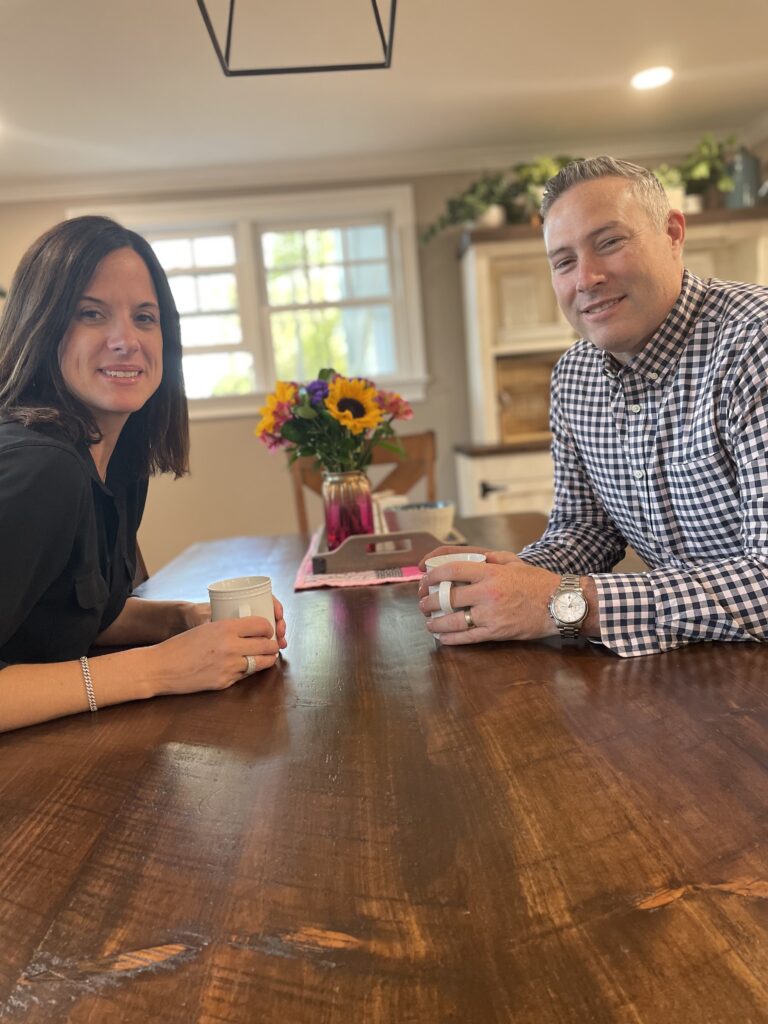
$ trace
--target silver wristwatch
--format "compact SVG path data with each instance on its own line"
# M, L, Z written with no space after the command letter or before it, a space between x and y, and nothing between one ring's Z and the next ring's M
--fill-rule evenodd
M549 613L555 622L562 638L575 639L579 636L581 626L587 616L589 609L588 603L581 587L579 576L572 574L564 574L557 589L552 595L548 605Z

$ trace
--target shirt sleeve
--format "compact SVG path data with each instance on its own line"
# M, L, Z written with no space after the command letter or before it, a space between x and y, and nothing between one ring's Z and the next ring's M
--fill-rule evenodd
M600 604L601 642L624 657L663 652L695 641L768 641L768 460L765 452L768 441L768 341L763 334L756 356L738 377L731 390L726 442L734 462L739 493L740 543L742 554L739 558L694 566L685 570L659 568L644 574L594 574Z
M556 366L552 379L550 425L553 438L552 453L555 470L553 506L545 532L540 539L527 546L519 555L523 560L554 572L584 575L591 572L608 571L624 557L627 543L593 489L562 411L559 396L558 371Z
M84 476L75 456L59 446L41 443L10 446L0 452L0 648L12 637L54 581L62 575L68 563L87 494Z

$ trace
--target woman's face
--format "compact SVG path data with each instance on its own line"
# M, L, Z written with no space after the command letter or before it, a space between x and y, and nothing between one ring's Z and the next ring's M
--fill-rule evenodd
M78 301L74 316L60 344L59 363L66 386L91 412L100 430L106 434L118 433L131 413L140 409L161 384L163 343L158 300L147 266L138 254L130 248L121 248L110 253L100 262L93 277Z

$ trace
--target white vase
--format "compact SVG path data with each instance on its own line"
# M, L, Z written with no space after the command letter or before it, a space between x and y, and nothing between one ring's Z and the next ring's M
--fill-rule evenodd
M490 206L474 220L474 228L491 229L500 227L506 223L506 213L504 207L495 204Z
M684 186L665 186L665 191L671 208L680 211L684 211L686 196Z

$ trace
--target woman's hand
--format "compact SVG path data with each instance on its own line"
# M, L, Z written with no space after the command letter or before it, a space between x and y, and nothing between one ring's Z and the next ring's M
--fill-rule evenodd
M186 630L211 621L211 609L210 604L196 604L189 602L176 602L178 620L178 627L169 635L175 635ZM286 636L286 626L283 607L280 601L273 595L273 600L275 623L275 635L280 649L285 649L287 645Z
M247 658L253 658L256 672L273 666L278 658L279 644L267 619L259 616L204 623L141 652L149 686L152 695L189 693L201 691L226 689L249 674Z

